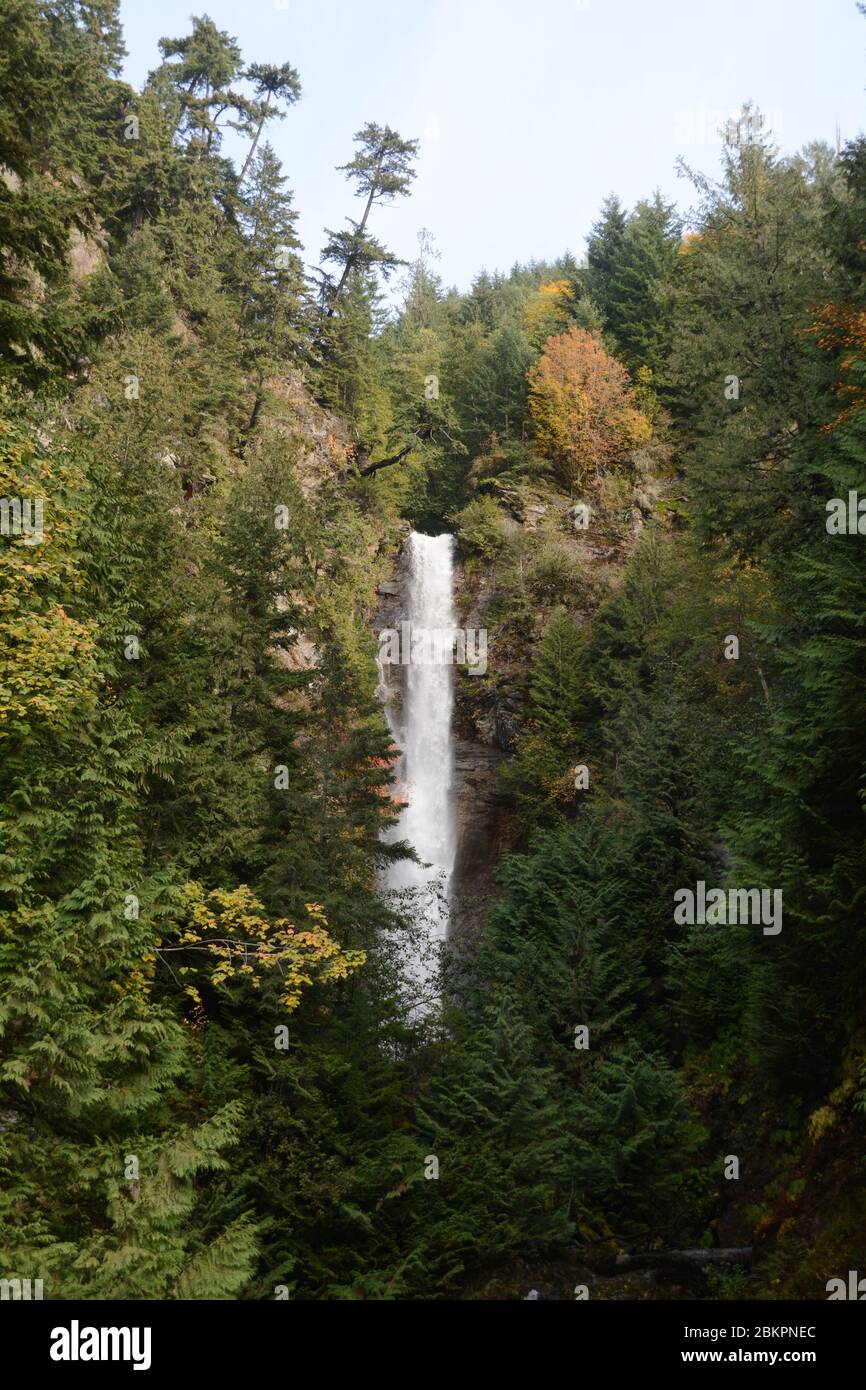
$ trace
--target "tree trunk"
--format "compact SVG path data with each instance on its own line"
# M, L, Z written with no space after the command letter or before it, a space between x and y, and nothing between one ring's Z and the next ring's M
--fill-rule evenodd
M332 297L328 312L328 318L333 315L335 305L344 287L349 274L356 258L356 252L348 257L340 280ZM377 188L379 165L371 183L370 192L361 222L356 233L356 244L362 238Z
M708 1265L741 1264L750 1266L753 1252L751 1247L737 1248L705 1248L693 1250L644 1252L631 1255L616 1255L615 1267L617 1273L659 1267L689 1270L698 1272Z
M239 178L239 186L242 185L245 175L255 153L269 110L269 103L270 97L268 96L263 109L259 125L241 171Z
M406 446L397 454L372 463L368 462L365 465L358 468L359 476L366 477L371 475L383 468L391 466L400 462L410 453L413 446L411 444Z

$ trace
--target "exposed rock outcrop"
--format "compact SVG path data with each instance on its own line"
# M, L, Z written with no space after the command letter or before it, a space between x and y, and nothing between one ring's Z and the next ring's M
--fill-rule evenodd
M451 888L452 908L452 935L458 938L461 948L474 946L482 927L495 889L494 876L501 859L513 848L516 834L512 805L499 780L499 771L508 754L503 750L476 741L457 739L454 750L454 791L457 841L457 852Z

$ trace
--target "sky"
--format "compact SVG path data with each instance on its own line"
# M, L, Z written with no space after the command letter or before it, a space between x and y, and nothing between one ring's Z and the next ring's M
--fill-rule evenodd
M628 207L658 188L686 214L697 198L687 179L677 175L676 156L713 177L719 170L717 123L750 99L762 109L784 153L793 153L812 140L852 139L865 127L866 23L853 0L240 0L121 0L127 57L124 78L137 88L159 62L158 39L188 34L190 15L205 13L239 42L245 61L289 62L300 71L303 99L267 131L294 192L306 263L317 265L325 227L337 229L360 210L339 166L353 157L353 134L369 121L391 125L404 137L421 140L412 197L373 212L369 230L399 256L414 260L421 228L433 234L443 283L465 290L480 269L507 271L517 262L552 259L568 250L579 260L603 199L614 190ZM228 139L225 153L243 150Z

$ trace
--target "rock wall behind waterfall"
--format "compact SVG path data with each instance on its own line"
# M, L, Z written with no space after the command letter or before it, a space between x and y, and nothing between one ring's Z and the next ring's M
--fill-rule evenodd
M532 664L537 644L554 609L564 607L579 625L590 623L598 606L618 588L624 565L663 486L658 477L665 458L639 471L632 493L619 495L611 502L595 497L589 529L579 532L573 522L574 499L543 485L520 497L510 494L498 497L503 535L523 552L533 598L516 628L512 618L514 577L499 560L456 549L454 583L458 626L487 632L487 671L481 676L456 668L452 729L455 854L451 885L451 941L472 950L497 892L496 872L504 856L522 847L522 830L513 801L504 788L499 773L514 752L515 741L523 726ZM406 551L395 556L388 577L379 583L374 629L397 628L408 612ZM406 668L392 668L389 678L391 718L396 740L402 747ZM548 578L544 566L551 556L574 577L565 586Z
M450 940L461 945L472 945L483 922L493 885L493 875L502 855L512 847L514 831L510 802L499 785L498 770L508 755L504 748L489 745L479 737L464 736L457 718L452 722L452 799L455 839L453 869L450 881ZM395 558L390 576L378 586L378 605L374 618L374 630L398 629L409 613L410 560L406 545ZM391 666L385 673L389 718L397 747L406 747L407 667ZM455 597L460 595L463 583L463 569L458 552L454 556ZM455 671L456 683L462 678Z

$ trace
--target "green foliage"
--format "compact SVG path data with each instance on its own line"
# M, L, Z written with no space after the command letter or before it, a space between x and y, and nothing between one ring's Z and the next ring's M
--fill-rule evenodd
M605 327L634 375L643 367L657 377L665 375L672 331L672 290L678 265L681 225L672 205L665 203L657 191L652 201L641 201L624 221L614 208L610 208L597 239L590 241L589 256L591 271L590 282L603 307Z
M620 1241L648 1244L653 1241L676 1242L683 1229L683 1213L688 1211L693 1221L700 1208L700 1175L694 1162L704 1133L691 1112L681 1080L665 1060L634 1047L611 1055L589 1073L575 1100L575 1166L579 1185L589 1220L600 1210Z
M552 614L538 643L530 681L526 723L517 747L516 759L503 773L505 782L515 793L522 811L530 822L547 816L557 807L573 806L575 797L573 762L584 762L579 745L579 728L587 697L587 684L584 670L585 642L568 613L561 609Z
M500 509L494 499L488 496L481 496L470 501L454 518L461 544L470 552L474 552L487 559L493 558L502 547L504 543L503 517Z
M842 1168L863 1130L865 587L862 536L827 533L826 503L861 488L864 469L866 142L781 159L749 111L725 142L721 184L693 175L701 200L688 236L659 194L627 211L611 196L591 233L586 267L567 257L477 276L467 295L443 289L427 232L390 310L380 288L400 262L368 230L372 210L410 192L418 144L369 122L345 171L364 211L324 245L317 298L303 271L292 193L264 130L301 97L292 64L245 63L236 41L205 15L160 45L163 61L138 93L118 79L123 50L116 0L8 0L0 17L0 498L0 1247L7 1272L44 1278L49 1298L271 1299L278 1284L303 1298L440 1298L476 1289L506 1263L539 1259L596 1236L631 1247L707 1240L730 1198L711 1177L734 1134L774 1147L771 1199L841 1211L813 1240L783 1229L765 1271L719 1292L813 1291L816 1249L840 1269L856 1260L863 1185ZM406 850L381 838L395 823L392 741L377 698L371 621L404 521L457 528L469 603L490 601L493 670L475 699L509 760L503 775L510 852L470 951L453 957L441 1019L415 1018L399 985L412 916L388 909L377 890L382 867ZM601 345L658 439L598 484L597 535L575 536L548 462L532 449L529 390L553 336ZM784 929L674 922L673 892L696 882L783 890ZM823 1194L811 1155L819 1144L840 1169ZM227 128L246 138L239 171L221 153ZM578 442L574 477L593 463Z
M443 1060L443 1073L421 1100L419 1166L425 1153L439 1159L439 1181L425 1182L414 1203L414 1221L421 1241L425 1282L433 1278L434 1287L445 1292L495 1260L517 1252L530 1257L568 1240L572 1230L569 1183L572 1140L552 1069L532 1060L531 1037L511 991L492 1000L479 1027L459 1033L455 1045Z
M0 1216L0 1237L7 1249L11 1240L17 1267L39 1269L49 1298L130 1299L225 1299L237 1297L250 1276L258 1250L256 1227L248 1215L240 1216L207 1239L195 1234L201 1201L197 1186L204 1175L228 1169L225 1153L236 1141L242 1106L233 1101L202 1124L177 1133L156 1149L151 1139L129 1138L124 1146L71 1144L59 1153L57 1144L39 1140L32 1146L25 1176L15 1174ZM59 1181L74 1181L80 1210L89 1217L82 1230L63 1223L56 1204L45 1199ZM13 1128L0 1142L0 1164L7 1173L15 1132Z

